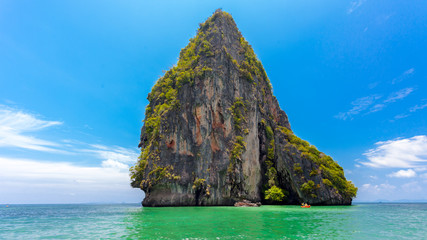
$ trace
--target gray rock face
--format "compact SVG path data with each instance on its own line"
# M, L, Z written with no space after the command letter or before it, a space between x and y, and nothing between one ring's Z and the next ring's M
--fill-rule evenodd
M200 25L197 36L181 51L179 63L159 79L149 96L150 103L147 107L144 127L142 128L140 145L142 152L138 162L131 170L132 186L145 190L144 206L186 206L233 205L242 199L270 204L298 204L302 202L313 204L350 204L353 196L347 189L353 185L346 181L341 168L330 158L294 135L291 130L287 115L280 108L276 99L272 94L271 85L261 64L257 59L252 49L239 32L231 16L227 13L218 10L205 23Z

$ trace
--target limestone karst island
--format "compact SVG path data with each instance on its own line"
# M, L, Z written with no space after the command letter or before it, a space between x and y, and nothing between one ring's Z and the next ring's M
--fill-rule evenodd
M148 96L149 104L146 108L144 124L142 128L140 142L141 153L137 163L131 169L132 187L143 189L146 195L142 206L196 206L231 205L244 200L266 204L295 204L308 203L314 205L350 205L358 189L345 178L343 170L333 159L293 134L287 115L279 106L277 99L273 96L271 84L263 67L249 44L243 37L230 14L218 9L207 21L201 24L196 35L180 53L178 63L159 79Z

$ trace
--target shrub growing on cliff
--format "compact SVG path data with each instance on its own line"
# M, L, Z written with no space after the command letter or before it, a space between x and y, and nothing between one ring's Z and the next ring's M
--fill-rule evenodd
M307 182L302 184L301 189L304 192L308 193L312 192L315 188L315 184L314 181L310 180Z
M299 163L295 163L294 166L294 172L301 174L303 173L303 171Z
M230 163L228 169L227 168L228 173L232 173L235 168L238 161L241 161L241 156L245 150L246 144L241 136L237 136L234 143L233 147L230 154Z
M195 189L197 189L202 188L206 181L205 179L197 178L196 178L193 183L193 184L192 188Z
M279 202L283 200L285 196L282 189L276 186L273 186L265 192L265 199L267 200L271 200Z
M314 169L313 168L309 175L312 176L314 176L318 174L318 170Z
M310 195L311 197L316 198L317 196L314 192L316 189L320 187L320 185L316 185L313 180L309 180L308 182L302 184L300 189L305 193Z
M242 129L242 124L246 121L245 118L244 114L247 110L247 108L245 102L244 103L243 98L239 97L241 98L236 98L233 104L230 109L233 117L234 126L235 130L239 131L239 133Z
M333 186L332 182L328 179L322 179L323 184L325 184L325 185L333 187Z
M258 80L264 80L267 84L267 86L271 92L272 89L271 84L266 73L264 68L263 68L262 64L258 59L253 50L250 44L242 37L241 36L240 41L240 42L243 48L240 53L244 54L244 60L241 62L240 67L240 71L245 73L242 74L251 82L252 82L256 83L253 81L253 76L257 76Z
M277 176L277 171L273 166L269 167L266 173L268 180L268 185L271 187L275 185L276 184Z

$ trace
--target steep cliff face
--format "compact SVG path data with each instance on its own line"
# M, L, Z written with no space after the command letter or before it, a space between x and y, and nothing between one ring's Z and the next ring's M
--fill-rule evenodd
M144 124L142 128L140 146L142 151L137 163L131 170L132 186L145 190L144 206L232 205L237 201L244 199L271 204L298 204L302 202L313 204L350 204L357 191L353 184L345 179L343 169L333 160L293 134L286 114L280 108L276 99L272 94L271 84L261 63L256 57L251 47L238 30L234 21L228 13L217 10L205 23L201 24L197 34L181 52L178 63L157 81L148 97L149 103L146 109Z

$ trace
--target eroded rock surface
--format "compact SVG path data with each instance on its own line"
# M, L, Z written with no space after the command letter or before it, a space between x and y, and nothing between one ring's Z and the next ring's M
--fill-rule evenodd
M148 97L149 103L146 110L144 124L141 133L141 155L136 165L131 168L132 186L145 190L144 206L181 206L232 205L244 199L267 204L297 204L305 202L315 205L350 204L357 190L352 183L346 180L342 168L333 160L293 134L286 113L280 109L277 99L273 96L271 85L262 64L256 57L251 47L241 34L230 14L217 10L205 23L201 24L197 34L181 52L178 63L158 80Z

